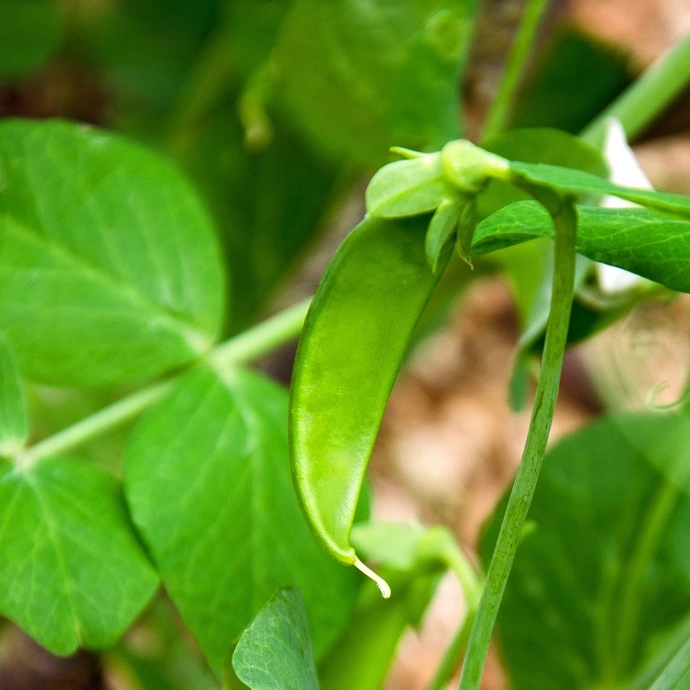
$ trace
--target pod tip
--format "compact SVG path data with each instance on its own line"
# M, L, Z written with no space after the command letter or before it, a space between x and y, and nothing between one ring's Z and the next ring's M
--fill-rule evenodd
M391 589L387 582L364 564L357 558L355 556L354 566L375 582L380 591L383 598L388 599L391 595Z

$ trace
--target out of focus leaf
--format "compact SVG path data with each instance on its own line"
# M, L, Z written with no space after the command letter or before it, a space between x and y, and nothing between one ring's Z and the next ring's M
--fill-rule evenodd
M64 32L63 17L57 2L53 0L3 0L0 4L0 81L9 80L18 78L41 67L56 53L62 41Z
M28 429L27 415L23 384L13 352L5 339L0 336L0 455L13 452L19 449L26 440Z
M272 60L278 101L285 110L320 147L338 159L345 159L371 166L379 165L387 159L389 146L395 145L420 150L440 149L445 143L459 135L457 84L468 48L475 7L475 1L377 0L363 4L357 0L338 0L326 3L319 0L295 0L284 22Z
M518 690L578 690L589 687L628 687L640 669L661 650L669 633L690 615L690 467L687 461L687 449L690 445L690 419L683 415L666 416L637 414L604 419L560 442L546 457L528 518L534 529L525 534L516 556L498 618L499 641L512 686ZM491 518L482 541L482 561L488 563L505 507L505 499Z

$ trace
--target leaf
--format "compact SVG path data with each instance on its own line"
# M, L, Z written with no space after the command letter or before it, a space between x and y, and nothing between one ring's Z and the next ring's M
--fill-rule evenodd
M316 673L304 603L297 588L291 587L279 590L261 610L252 623L242 634L233 655L232 665L240 680L254 690L318 690L319 686Z
M690 639L689 638L669 661L667 665L655 681L649 688L649 690L682 690L690 685Z
M366 208L369 215L385 218L405 217L424 214L435 210L445 199L454 194L445 179L440 152L391 163L383 167L374 175L366 190Z
M343 182L335 168L313 153L302 139L279 117L272 118L273 136L269 145L260 150L249 150L243 140L244 133L236 116L238 94L234 92L229 94L209 113L191 126L188 142L178 153L178 159L198 186L217 222L226 263L230 267L233 285L231 330L236 333L255 320L258 312L322 226L322 219Z
M148 377L192 361L208 350L218 334L223 303L223 279L213 227L189 185L170 164L124 139L84 126L66 123L7 120L0 123L0 172L4 189L0 201L0 325L13 347L27 378L54 385L95 385Z
M0 336L0 454L11 454L23 446L26 440L28 432L28 424L23 384L13 352L4 337Z
M577 207L578 221L577 251L593 260L617 266L659 283L673 290L690 292L690 241L690 221L678 219L643 209L620 209L589 207ZM511 204L480 223L476 230L471 256L476 257L538 237L553 237L553 227L548 213L536 202L524 202Z
M271 62L275 74L277 101L311 139L330 155L373 167L385 162L389 146L397 145L419 150L436 150L459 134L457 85L469 45L475 1L454 2L443 0L430 4L422 0L377 0L363 4L357 0L339 0L325 4L319 0L295 0L285 20Z
M602 420L560 442L547 454L528 518L533 529L526 533L517 553L498 618L499 643L512 686L517 690L575 689L599 687L630 687L630 681L659 650L660 641L687 617L690 607L690 474L687 463L687 449L690 444L690 419L682 415L628 414ZM489 523L481 547L482 561L488 563L505 505L504 499Z
M111 646L150 600L158 587L158 579L131 527L117 480L97 468L62 459L47 459L24 471L0 460L0 612L15 622L39 643L54 654L69 655L80 646L99 650Z
M51 58L59 47L63 37L63 17L55 0L4 0L0 5L0 80L16 79L39 68Z
M579 29L567 26L558 28L551 36L535 67L534 73L519 97L512 126L516 128L529 127L554 127L574 134L578 132L603 110L631 81L628 67L629 59L616 48L601 43L593 37L583 34Z
M470 202L463 203L456 197L451 198L444 198L439 205L431 219L425 238L425 250L427 262L435 273L437 269L440 257L445 247L457 230L461 214L466 213L466 209Z
M209 369L197 369L185 376L167 399L158 405L139 425L125 454L125 487L133 518L153 554L168 592L217 673L221 671L230 646L278 587L296 583L306 602L317 657L341 631L356 597L357 574L329 559L311 535L298 506L290 474L287 445L287 396L284 390L260 376L243 370L220 376Z
M583 171L540 163L535 164L518 161L512 161L510 170L529 182L540 184L573 195L611 195L638 204L652 210L670 214L681 218L690 219L690 197L677 194L624 187L612 183L607 180Z

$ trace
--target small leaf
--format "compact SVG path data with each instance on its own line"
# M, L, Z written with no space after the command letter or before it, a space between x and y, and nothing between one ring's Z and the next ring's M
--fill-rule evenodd
M368 215L389 218L413 216L431 212L439 206L452 192L445 180L440 153L436 153L391 163L383 167L375 174L366 190L366 206Z
M157 589L158 579L131 527L118 482L108 474L94 467L62 459L47 459L26 470L20 470L6 461L0 462L0 612L20 626L40 644L56 655L69 655L82 646L93 649L107 648L115 642L149 601Z
M242 634L233 655L232 664L238 678L252 690L315 690L319 688L306 615L302 598L297 588L291 587L279 590L261 610L252 623Z
M445 198L439 205L431 219L425 239L425 249L427 261L434 272L436 272L441 253L454 234L458 225L459 218L468 202L463 203L457 196L450 198Z
M549 187L562 192L578 196L583 194L606 195L614 196L640 205L648 209L666 213L690 220L690 197L676 194L623 187L612 183L607 180L579 170L544 164L536 164L514 161L511 164L511 170L528 181Z
M460 215L458 221L456 250L460 257L471 267L470 252L473 238L477 223L476 204L476 200L473 198L463 205L460 211Z
M133 518L150 549L169 594L215 670L220 674L231 644L278 587L297 584L306 600L317 657L330 644L344 626L356 596L358 577L354 569L344 569L321 550L302 517L290 475L287 440L287 394L283 389L257 374L239 370L222 376L202 367L184 376L170 395L144 418L132 437L125 459L125 487Z
M0 454L10 454L22 447L26 440L28 429L23 383L12 350L4 337L0 336Z
M613 265L635 273L677 291L690 293L690 222L644 209L611 209L585 206L577 208L578 222L577 251L593 260ZM515 202L502 209L480 223L476 230L471 256L476 257L539 237L553 237L553 227L549 214L536 202Z
M54 385L95 385L151 376L194 360L211 346L219 332L223 302L223 274L213 227L190 186L171 164L133 143L89 127L62 122L35 122L7 120L0 123L0 244L0 327L11 343L24 374L30 379Z

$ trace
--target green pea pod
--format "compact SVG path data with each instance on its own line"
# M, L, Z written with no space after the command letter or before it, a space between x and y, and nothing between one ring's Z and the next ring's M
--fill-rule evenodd
M296 358L291 389L290 416L290 442L293 477L301 506L311 529L326 551L342 563L356 566L376 581L385 597L391 592L385 584L358 560L350 541L350 533L365 471L389 396L407 349L412 332L452 252L450 244L442 255L435 273L428 266L425 253L425 236L429 221L427 216L402 219L365 218L350 234L334 256L318 288L304 326Z

